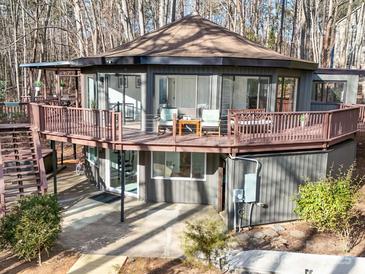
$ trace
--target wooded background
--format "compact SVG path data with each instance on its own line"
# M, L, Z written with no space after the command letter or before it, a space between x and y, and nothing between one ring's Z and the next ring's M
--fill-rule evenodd
M67 60L83 56L98 54L167 24L195 11L202 16L246 37L253 41L287 55L317 62L320 67L331 67L331 52L335 44L335 23L345 16L345 25L344 32L341 36L343 51L347 53L350 38L352 11L363 4L365 0L198 0L33 0L0 0L0 90L10 93L19 98L22 90L27 90L32 85L26 72L19 69L19 63ZM341 54L337 62L338 66L345 68L348 63L348 54ZM360 38L364 36L364 29L360 28L359 32ZM363 8L360 17L365 19Z

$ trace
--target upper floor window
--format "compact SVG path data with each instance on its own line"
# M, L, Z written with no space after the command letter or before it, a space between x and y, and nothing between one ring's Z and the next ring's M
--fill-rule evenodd
M296 99L299 79L294 77L278 77L278 81L276 97L276 111L279 112L291 112L295 110L296 106Z
M199 115L199 109L217 109L219 106L218 91L216 87L216 77L208 75L155 75L156 108L167 107L179 108L179 113L186 114L191 114L192 116Z
M312 102L333 103L341 103L344 101L344 97L346 86L346 81L314 81L313 83L312 94Z
M225 75L223 78L222 101L222 110L231 109L268 109L268 98L270 78L269 77L249 76L234 76Z

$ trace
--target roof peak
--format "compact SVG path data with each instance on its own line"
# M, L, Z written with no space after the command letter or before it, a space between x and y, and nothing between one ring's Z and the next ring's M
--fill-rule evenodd
M123 44L107 52L95 57L111 58L140 57L138 58L149 57L154 57L192 58L196 57L203 58L233 58L259 60L273 60L302 62L313 67L315 63L286 56L279 53L271 49L266 48L246 38L199 15L193 13L166 25L155 31L148 33L129 42Z

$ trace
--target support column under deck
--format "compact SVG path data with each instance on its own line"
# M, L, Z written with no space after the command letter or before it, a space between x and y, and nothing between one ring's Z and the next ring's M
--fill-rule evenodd
M125 220L124 204L125 184L125 153L122 149L122 151L119 151L118 158L119 165L120 169L120 178L121 190L121 211L120 215L121 219L121 222L124 222Z
M52 157L52 163L53 179L54 193L57 197L57 161L56 146L55 141L51 141Z

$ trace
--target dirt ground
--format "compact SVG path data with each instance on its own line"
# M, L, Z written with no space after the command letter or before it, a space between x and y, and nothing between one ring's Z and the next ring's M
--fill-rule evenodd
M38 266L37 261L28 262L23 260L19 260L17 257L13 256L9 253L5 252L0 252L0 274L50 274L48 273L57 274L65 274L77 260L81 256L77 253L72 251L66 251L60 246L55 246L49 254L48 256L45 252L42 256L43 261L41 266Z
M122 268L119 273L122 274L176 274L184 273L185 274L221 274L220 270L212 269L204 269L190 266L185 263L180 259L173 259L151 258L128 258L125 264Z

